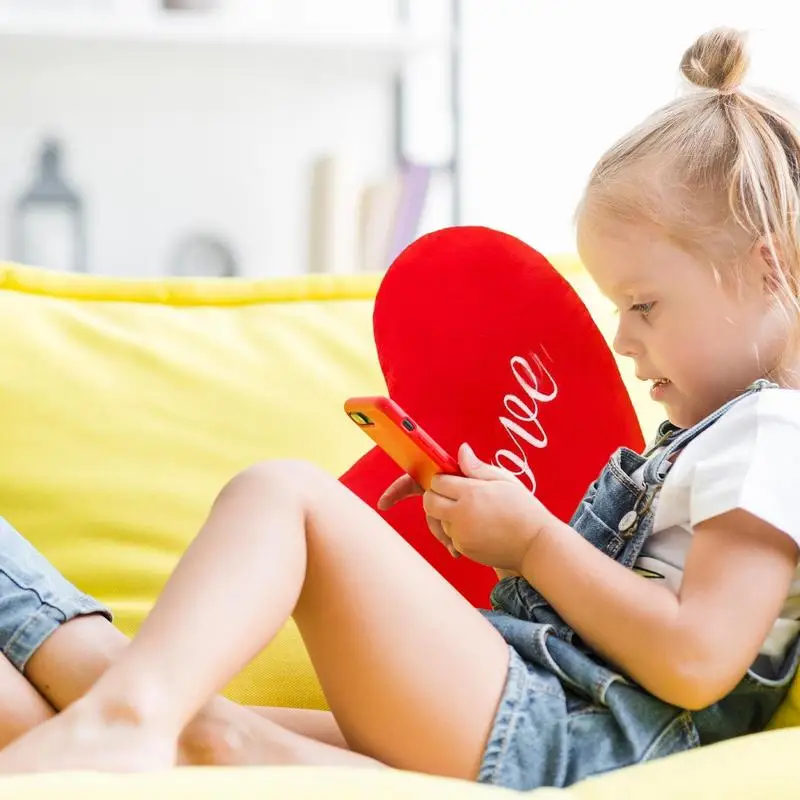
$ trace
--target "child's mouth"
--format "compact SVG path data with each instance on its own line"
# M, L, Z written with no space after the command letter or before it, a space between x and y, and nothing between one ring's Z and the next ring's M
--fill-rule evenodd
M661 399L671 383L667 378L660 378L654 380L650 390L650 394L652 399L657 401Z

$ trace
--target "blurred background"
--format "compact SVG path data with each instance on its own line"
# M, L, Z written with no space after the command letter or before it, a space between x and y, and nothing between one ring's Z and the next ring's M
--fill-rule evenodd
M0 257L58 269L127 276L188 275L269 276L385 269L398 251L423 232L454 224L484 224L515 234L547 254L574 250L573 211L592 163L614 139L679 90L677 65L684 49L703 30L723 23L752 31L752 82L800 98L800 62L794 42L800 10L780 0L675 0L652 17L653 5L618 0L193 0L0 0Z

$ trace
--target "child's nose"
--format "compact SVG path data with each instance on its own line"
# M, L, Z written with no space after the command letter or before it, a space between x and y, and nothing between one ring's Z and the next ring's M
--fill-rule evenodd
M613 342L613 349L619 355L626 357L634 357L640 354L640 349L636 340L628 332L625 325L620 320Z

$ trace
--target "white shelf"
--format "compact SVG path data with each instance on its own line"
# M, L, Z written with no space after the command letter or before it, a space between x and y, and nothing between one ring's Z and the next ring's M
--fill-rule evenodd
M335 31L279 24L253 23L223 15L162 12L149 16L125 18L112 15L32 14L0 13L0 53L47 49L50 54L64 48L112 47L117 51L121 46L138 48L168 46L177 52L189 49L241 51L251 54L287 56L308 60L335 58L346 62L361 61L390 70L399 69L413 54L444 45L442 41L417 37L402 31Z

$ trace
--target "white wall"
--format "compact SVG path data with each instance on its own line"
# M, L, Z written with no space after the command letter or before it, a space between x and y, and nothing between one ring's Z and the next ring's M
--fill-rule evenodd
M40 67L0 61L6 80L0 80L0 252L7 252L11 204L30 179L35 145L41 136L53 132L66 141L66 171L87 202L89 268L107 273L148 275L163 271L180 235L209 231L232 241L248 274L292 273L305 270L311 159L330 151L354 155L354 163L366 174L382 174L390 160L390 100L385 83L366 79L343 82L320 71L278 72L266 64L235 64L193 53L176 65L175 56L158 50L145 63L121 53L113 64L88 58Z
M186 234L213 233L231 241L246 275L295 274L306 269L311 164L315 157L333 153L348 158L359 176L381 179L392 166L392 86L385 69L349 64L347 56L327 59L312 49L297 55L272 55L247 47L203 47L126 44L19 44L4 40L0 52L0 258L10 256L9 225L13 203L31 180L40 138L53 133L65 141L66 173L87 203L89 271L142 276L165 272L179 239ZM270 0L275 21L354 33L389 29L393 21L393 0L351 0L336 2L336 14L324 0L279 0ZM243 13L263 4L263 0L225 0Z
M782 0L673 0L671 4L632 3L628 0L491 0L465 0L464 129L464 223L491 225L521 237L545 253L574 249L572 214L592 165L608 145L656 107L674 97L680 86L677 69L682 53L700 32L721 24L752 30L752 84L764 84L800 99L800 54L796 46L800 28L800 8Z
M287 274L305 271L311 163L315 156L333 152L348 157L361 178L379 179L391 166L392 105L386 73L379 69L349 69L341 59L328 63L310 58L273 58L231 48L99 47L0 47L0 257L8 256L10 206L29 181L38 139L51 132L65 139L68 173L87 201L90 269L109 273L146 275L164 272L181 236L196 232L216 233L232 242L247 275ZM548 252L573 249L572 213L593 162L614 139L676 92L679 55L698 33L718 23L754 28L752 79L800 96L800 55L795 57L800 10L779 0L677 0L650 22L651 4L630 4L625 0L464 0L463 221L506 229ZM391 26L394 0L226 0L242 12L269 9L275 22L299 22L324 30L381 30ZM437 122L418 126L426 140L411 140L414 151L436 160L447 147L446 113L439 118L430 107L418 110L417 117Z

